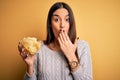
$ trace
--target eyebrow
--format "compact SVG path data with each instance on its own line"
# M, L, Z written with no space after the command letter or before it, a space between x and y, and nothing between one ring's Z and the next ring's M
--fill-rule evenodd
M53 16L55 16L59 17L59 15L57 14L53 14ZM69 15L68 13L65 17L69 16Z

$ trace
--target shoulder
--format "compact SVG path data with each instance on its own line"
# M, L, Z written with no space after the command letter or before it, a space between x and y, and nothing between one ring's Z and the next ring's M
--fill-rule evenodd
M78 40L77 48L77 52L80 59L81 54L82 55L87 55L85 54L89 55L90 51L89 45L87 41L83 40Z
M42 52L40 51L46 48L45 47L44 41L40 40L38 42L40 46L40 50L39 48L38 52Z
M37 41L41 44L39 45L44 45L44 41L42 40Z
M82 47L89 46L89 43L87 41L83 40L80 40L79 38L77 45L79 46L77 47Z

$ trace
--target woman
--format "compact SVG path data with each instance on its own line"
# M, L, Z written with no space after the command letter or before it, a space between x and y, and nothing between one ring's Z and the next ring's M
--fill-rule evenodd
M25 76L24 75L24 80L92 80L92 66L90 52L87 42L83 41L84 40L79 40L76 38L76 34L75 23L73 13L71 9L67 4L62 2L57 2L59 3L55 3L50 9L48 14L47 23L47 38L45 42L43 44L42 48L38 51L36 55L32 56L26 56L25 52L24 50L20 51L20 53L27 66L27 70ZM22 48L19 43L19 49Z

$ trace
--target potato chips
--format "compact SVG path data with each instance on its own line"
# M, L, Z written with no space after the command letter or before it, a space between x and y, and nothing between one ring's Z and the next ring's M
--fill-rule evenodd
M41 44L38 42L36 38L32 37L27 37L23 38L20 42L27 52L28 53L32 55L33 55L41 48Z

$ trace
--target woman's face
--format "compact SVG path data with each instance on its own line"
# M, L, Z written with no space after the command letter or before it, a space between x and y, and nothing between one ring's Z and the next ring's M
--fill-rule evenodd
M61 9L58 9L53 13L51 22L52 24L52 28L55 38L57 39L59 35L60 31L63 31L68 34L69 26L70 26L69 21L69 15L68 11L64 8L59 8Z

